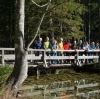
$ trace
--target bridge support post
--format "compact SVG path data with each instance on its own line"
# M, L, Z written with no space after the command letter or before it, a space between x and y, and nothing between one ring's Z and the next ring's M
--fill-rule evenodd
M75 63L79 66L81 66L81 61L80 61L78 56L80 55L78 51L77 50L76 60L77 62Z

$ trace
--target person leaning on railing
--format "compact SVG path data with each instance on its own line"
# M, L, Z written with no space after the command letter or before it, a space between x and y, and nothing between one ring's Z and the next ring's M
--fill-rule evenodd
M57 42L58 41L54 40L51 46L51 47L50 55L52 56L56 56L57 55L57 51L56 51L58 47L57 46ZM51 64L54 63L52 64L57 64L57 60L51 60Z
M43 44L43 48L46 50L51 49L51 44L49 40L49 37L46 37L46 39L44 43ZM46 55L49 56L50 52L51 51L46 51Z
M79 43L77 45L79 50L83 49L83 44L82 40L79 40Z
M83 50L83 47L84 45L82 41L83 40L79 40L79 43L77 45L79 50ZM83 52L79 52L79 56L82 56L83 54ZM81 63L83 63L83 61L84 60L80 59Z
M98 42L96 44L96 50L100 50L100 46Z
M63 45L65 51L66 50L70 50L71 48L70 40L66 40ZM64 56L70 56L71 53L69 52L64 52ZM64 63L69 63L71 61L67 59L68 60L64 60Z
M64 50L63 43L63 38L60 38L59 41L58 45L57 43L58 49L59 50L60 50L62 51L57 52L57 56L62 56L63 55L63 51L62 50ZM61 62L59 61L61 63L63 63L63 59Z
M83 55L88 56L89 54L88 49L89 51L89 45L87 41L86 41L83 46L83 50L85 50L85 53L84 51ZM87 61L89 60L85 60L85 63L89 62Z
M41 49L42 47L42 38L39 38L37 42L34 43L34 49ZM35 54L35 56L39 56L42 52L38 51L36 51Z
M58 50L64 50L63 43L63 38L60 38L57 46L58 46Z
M42 47L42 38L39 38L38 41L35 42L33 46L34 49L41 49ZM40 51L35 51L34 54L35 52L35 56L38 56L43 53ZM35 63L39 61L37 60L34 61Z
M96 47L94 42L91 42L90 47L89 45L89 50L96 50ZM92 56L96 55L96 53L92 52L91 51L89 55ZM89 63L94 63L93 59L89 59Z
M78 50L77 42L75 41L74 41L71 47L72 50ZM74 56L78 53L75 52L72 52L71 55ZM75 60L72 60L72 64L75 63Z
M49 40L49 37L46 37L46 39L44 43L43 44L43 48L45 49L47 57L48 56L50 55L51 44ZM47 60L49 64L51 61L51 60Z

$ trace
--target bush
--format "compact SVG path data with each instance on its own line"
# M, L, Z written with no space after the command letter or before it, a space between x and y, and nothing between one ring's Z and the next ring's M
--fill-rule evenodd
M1 90L6 81L6 80L12 71L13 67L9 66L10 65L6 65L4 66L0 66L0 90Z

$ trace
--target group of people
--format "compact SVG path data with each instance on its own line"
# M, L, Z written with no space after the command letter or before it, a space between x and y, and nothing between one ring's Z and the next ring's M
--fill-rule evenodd
M58 56L63 54L67 56L68 55L70 54L67 52L62 52L62 51L60 52L56 52L56 50L86 50L84 51L91 50L99 50L100 48L99 43L91 42L91 44L90 44L86 41L87 42L82 42L82 40L79 40L79 42L75 41L77 40L73 41L73 43L70 42L70 40L65 40L64 42L63 38L61 38L57 41L58 40L54 40L51 42L49 41L49 37L46 37L46 39L43 43L42 40L42 38L39 38L38 41L33 44L33 48L36 49L46 49L44 50L49 49L51 49L51 51L47 51L46 53L47 57L49 55L54 56L58 55ZM39 51L34 54L37 56L39 56L40 52ZM75 55L75 53L72 54Z

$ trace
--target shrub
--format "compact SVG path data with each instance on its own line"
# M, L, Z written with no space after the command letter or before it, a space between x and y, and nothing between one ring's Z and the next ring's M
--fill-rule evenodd
M13 67L9 66L10 65L6 65L4 66L0 66L0 90L1 90L6 81L6 80L12 71Z

